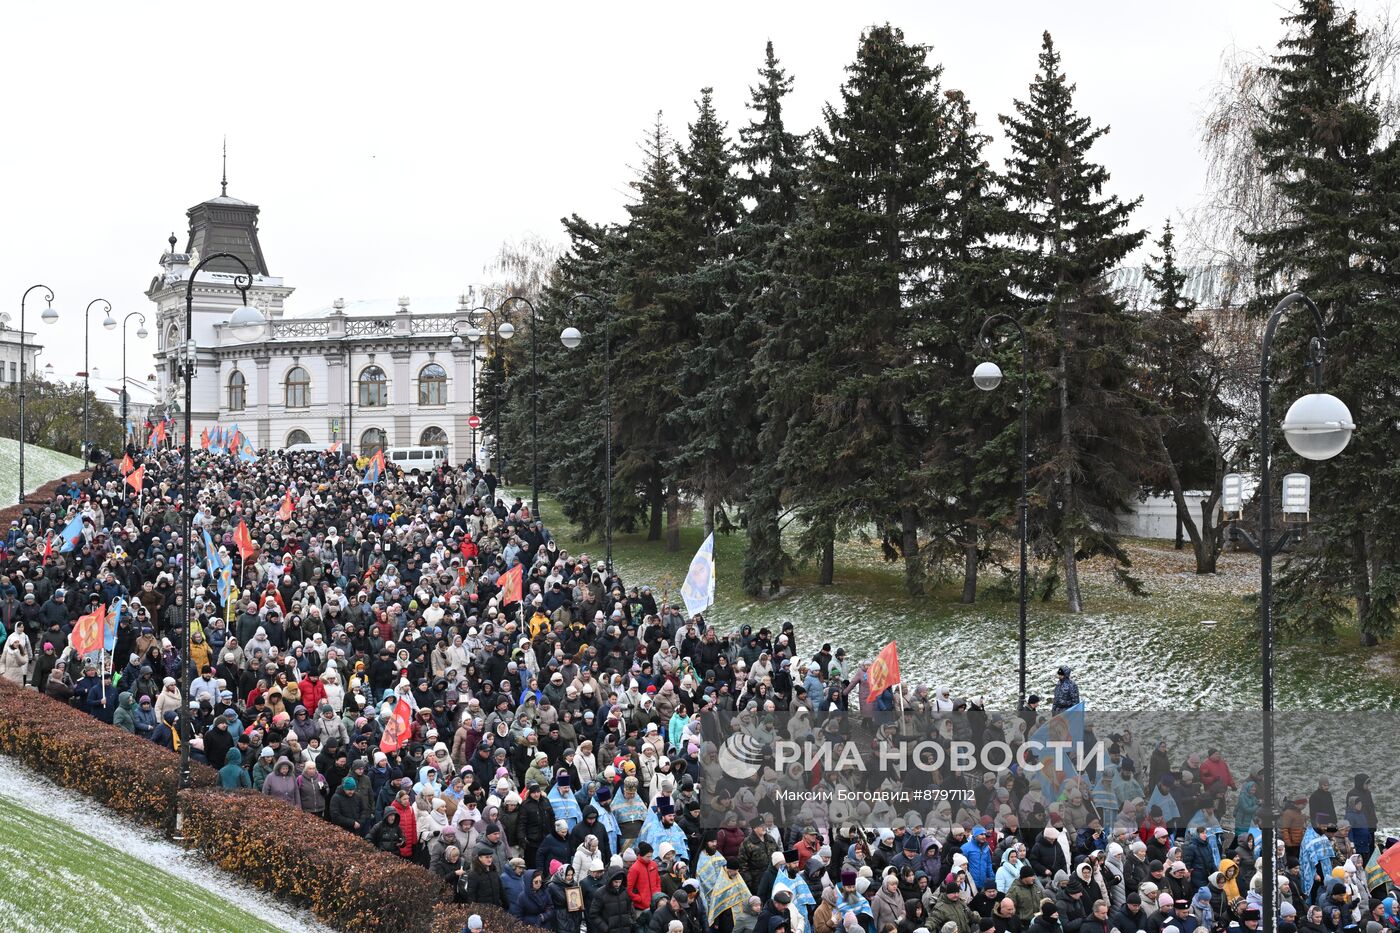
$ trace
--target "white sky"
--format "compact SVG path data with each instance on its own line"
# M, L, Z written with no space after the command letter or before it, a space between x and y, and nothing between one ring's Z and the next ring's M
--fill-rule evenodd
M271 272L297 288L288 310L320 307L332 299L454 294L476 281L502 241L532 231L563 241L557 219L573 211L595 220L620 219L638 143L659 108L676 136L683 136L700 88L712 84L721 116L738 127L768 38L796 83L787 114L790 128L807 130L836 93L864 26L889 20L945 64L944 86L964 89L989 132L1032 78L1042 29L1052 30L1083 112L1113 128L1094 154L1110 168L1115 194L1146 197L1136 222L1152 228L1196 202L1203 180L1196 139L1203 100L1226 47L1273 45L1285 7L1272 0L1187 0L1150 4L1109 0L953 2L728 2L669 4L648 2L498 4L317 2L10 4L0 18L0 123L8 131L0 155L0 305L18 319L19 295L35 281L52 286L62 321L41 325L31 297L30 325L60 375L82 370L82 308L95 296L110 299L119 314L151 308L143 294L172 230L185 245L185 209L218 193L220 139L229 136L229 194L261 205L263 247ZM93 364L118 376L121 349L93 312ZM132 321L128 371L142 377L151 368Z

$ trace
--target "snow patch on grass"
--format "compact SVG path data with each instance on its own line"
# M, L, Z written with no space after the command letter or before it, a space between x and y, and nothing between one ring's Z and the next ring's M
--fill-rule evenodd
M7 829L0 836L0 913L14 930L109 933L113 930L279 930L327 933L331 931L306 912L285 904L231 874L209 864L199 853L182 849L154 831L117 816L86 797L60 787L30 771L10 756L0 756L0 819ZM65 904L62 914L54 911L54 904Z
M25 446L25 480L28 491L32 492L44 484L82 469L82 461L78 458L30 444ZM10 438L0 436L0 507L8 506L17 502L19 449L18 442Z

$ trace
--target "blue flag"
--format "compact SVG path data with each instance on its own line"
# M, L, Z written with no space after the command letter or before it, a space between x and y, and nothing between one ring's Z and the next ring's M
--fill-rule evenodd
M1038 742L1045 751L1040 754L1042 767L1038 774L1044 796L1048 802L1059 798L1063 785L1079 776L1074 764L1078 750L1083 744L1085 706L1082 702L1053 717L1032 734L1031 740ZM1071 742L1073 746L1057 761L1051 742ZM1063 769L1057 767L1060 762L1064 765Z
M77 540L83 537L83 524L81 515L76 515L60 533L62 541L61 552L67 552L73 549Z
M117 635L117 629L125 603L125 599L118 599L113 608L112 613L107 616L104 628L104 650L109 653L115 650Z

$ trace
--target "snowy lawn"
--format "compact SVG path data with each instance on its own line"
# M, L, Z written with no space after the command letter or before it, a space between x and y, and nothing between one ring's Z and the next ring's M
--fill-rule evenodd
M32 445L25 445L25 482L30 492L53 480L77 471L82 468L82 462L77 458ZM8 506L17 502L19 446L15 440L0 436L0 507Z
M118 817L82 795L61 788L29 771L14 758L0 756L0 901L0 912L10 930L44 933L104 933L133 931L329 931L303 911L287 906L233 876L208 864L198 852L188 852L154 832Z

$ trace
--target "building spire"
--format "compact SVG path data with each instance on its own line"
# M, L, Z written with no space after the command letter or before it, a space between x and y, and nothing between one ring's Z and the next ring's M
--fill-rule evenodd
M221 180L221 196L227 197L227 138L225 134L223 141L223 158L222 162L223 168Z

